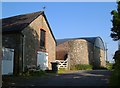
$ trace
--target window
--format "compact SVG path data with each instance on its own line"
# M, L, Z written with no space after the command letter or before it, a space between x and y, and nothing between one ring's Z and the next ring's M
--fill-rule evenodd
M41 28L40 35L40 48L43 48L41 49L45 48L45 31L42 29Z

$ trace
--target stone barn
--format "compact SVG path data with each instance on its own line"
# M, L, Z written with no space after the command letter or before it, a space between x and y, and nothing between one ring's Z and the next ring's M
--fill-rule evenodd
M49 24L45 14L44 15L44 11L41 11L37 12L25 14L15 16L1 19L2 21L2 37L3 55L3 59L2 57L3 64L2 62L3 68L3 74L13 73L16 74L24 72L26 69L27 68L33 67L44 70L51 69L51 62L55 60L56 56L56 41Z
M68 64L68 68L71 68L73 65L82 64L92 65L94 68L104 67L106 66L105 55L105 49L103 40L99 37L90 37L86 38L79 38L63 39L58 39L57 41L56 56L57 61L61 60L65 60L63 61L67 60Z

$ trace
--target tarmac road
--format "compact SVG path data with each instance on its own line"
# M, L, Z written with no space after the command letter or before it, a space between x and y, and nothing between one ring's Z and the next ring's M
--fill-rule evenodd
M107 88L109 83L109 80L108 79L111 73L111 71L105 70L94 70L88 71L82 70L84 71L78 70L80 71L75 71L69 72L62 74L56 75L58 74L51 75L40 77L36 77L27 79L19 78L14 78L14 80L10 80L8 83L7 81L5 85L5 82L3 87L8 86L8 84L10 88L11 86L15 88L18 86L25 87L25 86L28 87L26 86L32 87L47 86L87 86L85 87L89 86L88 87L92 86L97 87L101 87L99 86Z

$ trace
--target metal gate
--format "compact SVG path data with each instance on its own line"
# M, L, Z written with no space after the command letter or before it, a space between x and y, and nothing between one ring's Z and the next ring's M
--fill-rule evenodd
M13 68L14 64L13 66L14 60L14 49L4 48L2 48L2 75L9 75L13 74Z
M37 54L37 66L42 70L47 70L48 68L48 53L44 52L40 52L40 50Z

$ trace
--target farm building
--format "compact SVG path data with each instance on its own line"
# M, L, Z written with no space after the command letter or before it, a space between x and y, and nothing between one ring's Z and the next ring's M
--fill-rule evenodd
M86 38L78 38L62 39L58 39L57 41L56 56L57 61L61 61L62 60L66 61L67 60L66 64L67 63L68 63L67 68L69 68L70 69L73 65L82 64L92 65L94 67L92 68L104 67L106 66L105 55L105 49L103 40L99 37L90 37Z
M51 69L51 62L55 60L56 56L56 41L49 24L47 20L46 16L44 13L44 11L41 11L37 12L25 14L15 16L1 19L2 21L2 43L3 49L2 47L3 53L2 63L3 69L2 67L3 73L4 74L6 74L11 73L16 74L24 72L26 69L26 67L38 67L43 70L50 69Z

